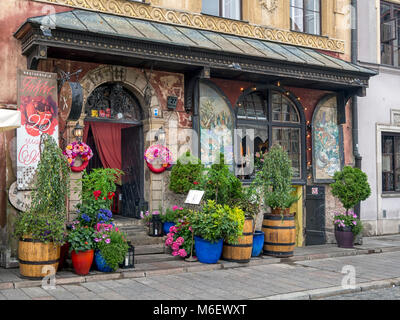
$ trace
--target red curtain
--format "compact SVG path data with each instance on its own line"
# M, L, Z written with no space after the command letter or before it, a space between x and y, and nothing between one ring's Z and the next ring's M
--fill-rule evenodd
M126 128L132 126L128 124L111 123L99 122L85 122L83 141L87 141L89 130L91 128L94 137L96 148L104 168L114 168L121 169L122 165L121 158L121 129Z

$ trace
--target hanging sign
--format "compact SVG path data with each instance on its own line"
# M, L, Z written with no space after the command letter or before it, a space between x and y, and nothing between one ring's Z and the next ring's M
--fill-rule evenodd
M46 133L54 138L58 143L58 127L57 82L57 74L30 70L18 70L17 76L18 96L18 109L21 113L21 127L17 129L17 190L28 190L32 189L32 182L40 157L39 147L41 134Z
M77 82L72 82L66 81L61 88L59 94L59 101L58 105L59 109L59 115L62 120L67 121L76 121L80 118L82 110L83 102L83 90L81 85Z

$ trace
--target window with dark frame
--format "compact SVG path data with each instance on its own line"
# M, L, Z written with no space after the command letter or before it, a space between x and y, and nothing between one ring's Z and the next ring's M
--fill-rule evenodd
M202 0L202 13L211 15L218 16L231 19L240 20L242 19L242 0Z
M255 158L268 151L270 146L277 143L283 147L288 153L289 157L292 162L293 179L302 179L301 138L302 126L297 108L293 102L283 93L271 89L259 91L255 90L242 97L238 102L236 107L237 113L237 129L242 129L242 134L244 129L254 129L253 149ZM247 157L250 150L249 146L246 146L246 138L242 136L242 144L240 148L240 157L248 161ZM251 174L241 174L240 166L247 161L238 161L237 166L238 177L242 180L249 180L254 178L255 171Z
M386 2L381 1L380 11L381 35L381 41L380 39L381 47L381 64L390 65L398 67L400 66L400 58L399 51L400 45L399 41L400 27L399 20L400 22L400 6L392 3Z
M382 193L399 193L400 191L400 133L382 133Z
M321 34L321 0L290 0L290 16L291 30L294 31L312 34L319 35Z

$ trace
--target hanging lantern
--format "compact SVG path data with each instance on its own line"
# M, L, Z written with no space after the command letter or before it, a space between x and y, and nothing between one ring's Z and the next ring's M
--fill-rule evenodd
M159 215L153 215L152 218L149 223L149 235L155 237L161 237L163 234L162 227L162 223L161 219Z
M123 269L134 268L134 246L130 243L132 242L128 241L128 245L129 245L128 251L126 255L123 264L122 262L122 267Z

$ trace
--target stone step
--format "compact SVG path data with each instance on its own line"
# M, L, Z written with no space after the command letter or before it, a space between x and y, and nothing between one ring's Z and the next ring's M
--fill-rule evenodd
M165 252L165 245L163 244L151 244L149 245L136 245L135 248L135 256L145 255L164 254Z
M160 253L157 254L135 255L135 264L147 263L162 262L179 260L182 258L178 257L175 257L170 254Z
M144 245L157 244L164 245L165 243L166 237L152 237L145 235L146 236L140 235L138 236L127 236L127 240L130 241L131 241L132 245L137 246Z
M118 215L114 215L113 217L114 219L114 223L117 227L134 226L145 226L145 222L143 220L139 219L123 217Z

